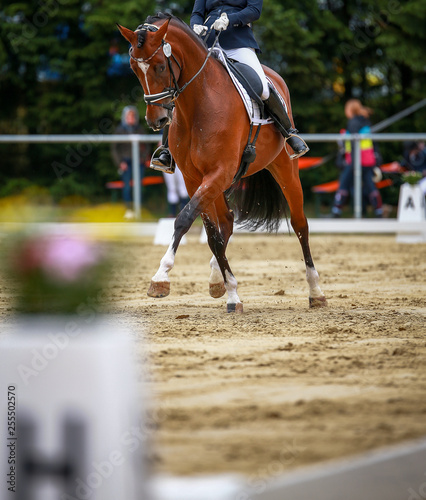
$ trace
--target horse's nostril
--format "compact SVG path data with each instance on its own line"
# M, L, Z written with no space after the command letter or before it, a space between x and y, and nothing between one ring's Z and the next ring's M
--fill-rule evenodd
M166 126L168 122L168 118L166 117L162 118L158 121L158 128L160 129L165 127L163 126Z

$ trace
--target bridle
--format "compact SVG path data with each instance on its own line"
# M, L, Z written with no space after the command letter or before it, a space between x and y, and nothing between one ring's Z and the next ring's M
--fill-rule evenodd
M178 61L172 52L171 44L165 41L167 33L164 36L158 48L147 58L137 58L132 55L133 47L130 47L129 52L130 58L137 62L146 64L149 61L156 55L161 48L163 49L163 53L167 60L170 74L170 86L165 88L162 92L154 94L148 94L144 95L144 99L147 105L153 105L162 107L172 112L175 106L174 103L179 96L194 79L201 73L212 53L212 50L217 42L220 32L218 32L212 47L208 52L206 58L198 72L186 83L181 87L179 87L173 68L171 57L181 72L182 68ZM156 32L159 28L155 25L146 23L137 28L136 32L141 31ZM170 98L171 102L165 104L158 102Z

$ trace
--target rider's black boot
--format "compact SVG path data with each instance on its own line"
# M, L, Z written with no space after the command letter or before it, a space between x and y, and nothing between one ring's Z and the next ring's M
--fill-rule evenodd
M165 126L163 130L163 136L162 145L156 150L152 156L150 164L150 168L172 174L175 172L175 163L170 152L168 148L168 136L169 126Z
M298 131L292 127L290 120L284 107L279 97L274 88L269 85L270 94L269 98L263 101L268 115L274 120L275 124L295 153L289 157L293 159L297 158L303 155L309 151L309 148L303 140L297 135Z

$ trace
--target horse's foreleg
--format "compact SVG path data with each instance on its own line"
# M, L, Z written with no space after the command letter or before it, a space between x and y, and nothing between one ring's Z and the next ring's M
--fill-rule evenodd
M228 292L227 311L243 313L243 305L240 300L237 293L237 282L231 270L227 259L225 253L228 242L233 230L233 214L229 208L223 195L215 203L215 207L202 214L203 221L205 226L209 245L213 253L213 256L210 262L211 268L211 273L209 281L210 296L217 298L222 296L226 291Z
M173 242L169 246L166 253L163 257L160 262L160 266L158 270L151 280L151 283L147 293L149 297L162 298L168 296L170 292L170 281L168 275L169 271L174 267L175 252Z
M182 238L189 229L196 218L200 213L199 205L196 200L191 200L188 203L178 215L175 221L173 239L162 259L161 258L159 269L153 277L148 292L148 296L158 298L166 297L170 292L170 280L168 274L174 265L175 257L178 247Z

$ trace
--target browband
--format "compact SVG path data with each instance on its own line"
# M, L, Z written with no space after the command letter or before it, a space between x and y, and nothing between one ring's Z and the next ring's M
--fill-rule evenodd
M142 31L148 31L153 32L158 31L159 27L153 24L145 23L145 24L138 26L138 27L135 31L135 32Z

